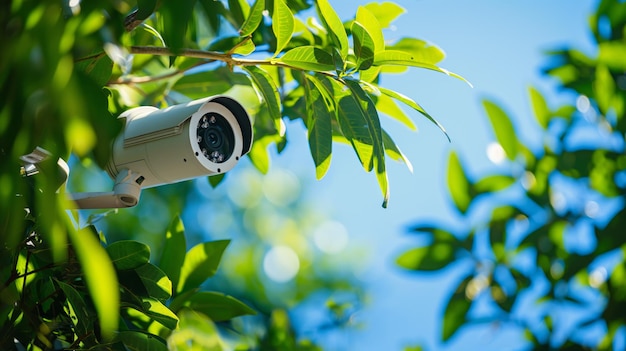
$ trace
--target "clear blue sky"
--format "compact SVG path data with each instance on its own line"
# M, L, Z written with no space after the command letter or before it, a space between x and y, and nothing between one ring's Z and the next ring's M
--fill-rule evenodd
M534 84L550 96L556 96L552 85L538 70L546 61L541 51L570 44L592 51L587 25L588 16L594 8L595 0L510 0L397 0L408 11L395 22L396 31L387 33L388 38L411 36L427 40L443 48L447 55L441 66L464 76L474 84L473 89L460 81L437 73L415 69L401 75L385 77L381 84L412 97L444 125L452 139L451 144L430 122L411 112L420 129L418 133L410 132L395 121L384 118L383 124L412 162L414 169L413 175L401 164L390 163L391 200L388 209L381 208L381 196L374 176L363 172L351 148L335 145L330 171L322 181L304 184L316 195L316 200L347 227L352 245L371 247L371 259L364 263L366 280L372 300L357 316L358 321L365 323L365 329L349 333L338 345L349 350L401 350L405 345L422 344L429 350L500 350L519 349L523 341L510 332L489 327L468 330L459 334L448 344L439 343L441 317L447 295L459 276L459 269L453 269L437 275L409 274L395 267L393 261L398 253L416 243L406 230L413 222L428 220L458 223L458 219L451 210L445 185L445 169L448 151L457 150L471 173L477 174L493 168L485 154L486 145L493 140L487 120L480 107L481 97L492 97L516 118L515 123L523 140L534 140L536 134L527 98L527 87ZM314 170L303 138L295 138L293 132L291 143L285 154L273 158L274 165L294 170L298 174L313 174ZM355 13L357 6L365 1L330 1L344 19Z

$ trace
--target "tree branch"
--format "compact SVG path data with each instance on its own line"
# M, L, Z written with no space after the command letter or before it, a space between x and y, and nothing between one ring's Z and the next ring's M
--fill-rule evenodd
M194 49L181 49L176 52L168 48L163 47L143 46L131 46L129 52L132 54L142 54L166 56L181 56L206 59L212 61L221 61L226 63L230 66L249 66L268 65L290 68L292 67L280 61L270 60L265 60L245 59L235 58L230 54Z

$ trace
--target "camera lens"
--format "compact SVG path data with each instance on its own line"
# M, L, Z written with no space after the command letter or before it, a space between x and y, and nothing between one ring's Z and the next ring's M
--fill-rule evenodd
M234 150L235 140L233 130L227 120L222 115L212 112L204 115L199 121L197 129L197 142L204 156L210 161L214 163L222 163L228 160L231 156Z

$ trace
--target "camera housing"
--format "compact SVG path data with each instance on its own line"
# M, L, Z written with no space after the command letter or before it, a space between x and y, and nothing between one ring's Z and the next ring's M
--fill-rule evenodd
M243 106L234 99L227 96L220 95L196 100L162 109L148 106L137 107L124 112L118 117L125 120L124 132L114 141L111 159L106 170L113 179L117 179L124 169L138 175L135 182L143 188L178 182L202 176L208 176L224 173L232 169L244 155L250 151L253 137L251 120Z

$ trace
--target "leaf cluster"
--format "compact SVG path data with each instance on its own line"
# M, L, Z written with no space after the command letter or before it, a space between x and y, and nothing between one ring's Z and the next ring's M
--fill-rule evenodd
M100 246L101 235L92 226L72 234L74 243L66 247L68 259L61 262L54 261L49 247L37 231L32 231L18 252L3 251L3 264L11 269L3 270L1 292L3 297L0 346L7 350L21 346L40 350L61 349L160 350L198 348L208 350L223 350L225 346L214 323L226 321L238 316L256 314L255 310L233 297L219 292L200 290L201 285L216 272L223 253L230 241L214 241L201 243L186 251L184 228L179 218L175 218L165 236L164 248L159 258L151 257L149 246L136 241L126 240ZM105 295L110 299L99 299L97 294ZM97 246L90 246L89 242L95 242Z
M471 267L447 300L442 325L442 340L448 341L466 326L475 323L507 324L516 327L524 333L533 349L587 349L612 350L624 327L624 299L626 239L623 234L626 217L624 202L626 195L626 162L624 136L626 132L626 89L623 83L626 68L624 34L626 30L625 3L606 0L600 2L590 24L598 44L596 56L589 57L574 49L550 52L551 64L546 70L547 74L559 80L563 88L574 94L575 103L553 108L536 88L529 88L529 95L534 117L542 136L543 144L534 148L519 138L510 115L495 102L485 99L483 105L504 158L504 170L476 178L468 172L455 151L449 155L447 180L449 192L457 213L469 224L459 229L440 224L419 224L412 231L428 237L427 245L408 250L396 260L401 267L416 271L435 271L458 263ZM599 326L604 331L589 337L588 331ZM477 304L490 307L477 310ZM534 308L527 309L529 300ZM569 315L567 323L561 318Z

